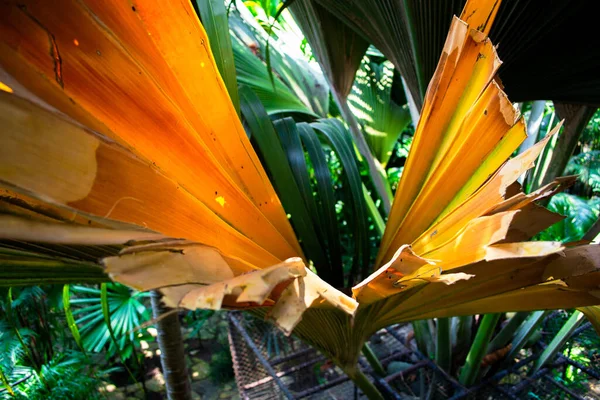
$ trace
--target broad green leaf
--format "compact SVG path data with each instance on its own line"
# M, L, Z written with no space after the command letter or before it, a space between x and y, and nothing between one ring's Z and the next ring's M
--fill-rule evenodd
M110 304L108 297L107 284L102 282L101 287L101 305L102 313L108 332L113 343L115 345L116 351L122 361L123 365L127 371L132 380L137 383L137 380L134 375L125 362L125 358L123 355L120 344L115 335L113 326L113 322L111 318Z
M232 43L237 73L237 80L239 84L247 86L254 91L269 114L294 113L303 113L316 118L318 116L302 102L278 77L274 79L274 83L270 82L265 64L253 54L251 49L247 47L237 38L233 36Z
M565 193L559 193L552 198L547 206L549 210L565 216L565 219L553 225L538 235L538 240L556 240L566 243L580 240L596 221L600 212L600 202L596 199L586 200L578 196Z
M326 233L325 221L319 219L320 214L319 209L320 208L314 195L310 182L309 172L300 138L299 132L293 119L290 117L274 121L274 126L279 136L282 146L286 153L288 161L304 203L306 207L319 242L328 244L330 240L336 240ZM328 264L317 266L321 270L320 275L335 286L343 287L343 271L341 267L341 258L335 260L327 257ZM323 271L325 267L327 272Z
M326 234L327 248L331 264L341 266L342 262L340 239L340 235L336 213L336 198L331 173L328 165L323 146L316 133L310 125L306 123L298 123L297 127L300 137L308 155L314 172L314 177L316 181L316 195L318 204L317 211L318 220Z

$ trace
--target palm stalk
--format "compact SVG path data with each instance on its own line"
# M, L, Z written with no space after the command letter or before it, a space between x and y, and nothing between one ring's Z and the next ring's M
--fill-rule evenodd
M161 300L162 295L153 290L151 297L153 316L157 323L157 339L161 353L161 364L167 390L167 395L169 400L190 400L192 397L191 385L186 366L184 349L179 320L177 313L169 313L170 310L164 306Z
M551 360L564 345L571 336L575 329L579 326L582 321L583 314L576 310L571 315L567 321L563 325L556 335L544 350L538 359L537 359L532 373L535 373L541 369L547 362Z
M387 374L381 363L374 352L371 348L368 343L365 343L362 352L365 357L377 375L383 377Z
M529 316L529 312L520 312L514 314L506 324L498 333L493 339L488 346L486 353L491 353L497 350L506 346L513 338L517 330L521 325L525 319Z
M365 394L369 400L383 400L384 398L380 391L377 388L361 370L357 368L353 369L344 371L361 390Z
M466 361L461 370L459 378L460 383L466 386L471 386L475 381L479 373L482 359L486 355L486 351L501 314L487 314L483 316L472 346L467 356Z
M538 311L530 313L529 317L524 321L515 334L511 344L511 349L505 359L505 363L512 359L525 345L534 332L538 329L549 312L547 311Z

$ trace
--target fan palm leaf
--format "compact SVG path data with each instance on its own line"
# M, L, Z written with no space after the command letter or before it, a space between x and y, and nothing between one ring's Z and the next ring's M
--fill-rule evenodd
M104 258L102 264L113 279L139 290L161 289L169 305L191 308L218 308L251 309L268 317L288 333L293 332L329 356L368 392L368 385L355 364L364 341L378 329L397 322L456 315L555 308L590 307L600 304L600 251L596 245L567 248L556 242L524 242L557 220L554 214L533 204L572 184L573 178L559 179L526 196L513 183L528 169L555 132L513 159L507 160L526 137L525 125L494 78L500 62L487 35L496 8L493 2L472 0L467 4L466 21L454 18L440 61L426 95L413 145L392 207L373 274L352 289L352 298L313 274L279 200L240 123L212 57L206 35L188 2L107 2L63 0L54 4L33 1L3 5L0 14L0 61L4 91L0 95L0 180L4 186L57 208L95 221L98 240L125 231L131 235L118 255ZM38 239L35 229L20 240L70 243L76 222L46 222L55 233ZM23 233L32 219L10 216L12 224L0 223L3 238ZM160 232L160 237L148 238L149 232Z
M600 80L595 72L600 64L600 58L593 41L579 40L581 33L593 35L594 0L578 0L567 3L559 2L551 4L544 0L525 1L511 1L489 0L485 7L495 7L494 15L498 21L486 31L497 45L504 64L500 76L505 83L507 92L514 101L523 101L549 99L578 103L598 103ZM457 15L465 4L466 0L425 1L415 0L314 0L345 23L379 49L398 69L405 80L418 109L423 103L427 84L432 77L444 45L445 36L451 24L453 15ZM338 40L335 36L327 39L327 46L333 47ZM564 46L555 46L554 43L571 43ZM467 21L476 29L480 26Z

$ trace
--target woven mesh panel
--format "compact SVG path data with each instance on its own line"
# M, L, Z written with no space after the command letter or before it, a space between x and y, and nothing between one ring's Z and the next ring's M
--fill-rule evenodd
M262 358L272 369L281 383L294 399L355 399L355 386L339 368L334 365L318 352L294 337L287 337L272 325L245 313L231 313L229 317L229 339L237 385L241 398L254 400L285 399L285 394L267 368L263 365L248 341L252 343ZM233 323L233 319L242 325L243 332ZM366 398L359 393L357 399Z
M339 369L318 352L293 337L286 337L272 325L245 313L230 313L230 331L229 338L238 388L242 399L262 400L286 398L283 387L291 399L361 399L365 398ZM395 394L387 393L392 398L428 398L433 400L458 399L567 399L572 397L569 392L575 393L583 397L589 391L590 383L597 382L592 375L600 373L600 338L592 327L583 322L576 334L567 341L559 353L565 357L555 357L547 366L547 375L531 377L531 371L542 349L539 344L522 351L515 357L516 361L528 358L529 362L518 368L509 370L505 376L490 381L468 391L455 386L429 363L422 361L420 367L388 382ZM391 362L398 361L415 365L421 359L404 344L411 329L409 325L397 325L377 332L370 340L370 346L386 369ZM549 343L571 314L565 311L558 311L553 313L544 321L539 339L543 343ZM234 320L241 324L241 331L235 325ZM365 360L361 359L361 365L366 366ZM262 365L260 358L270 367ZM276 378L268 372L273 370ZM253 349L253 345L260 356Z

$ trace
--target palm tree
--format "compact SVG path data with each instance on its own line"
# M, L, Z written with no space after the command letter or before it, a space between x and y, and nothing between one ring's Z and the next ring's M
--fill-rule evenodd
M159 290L167 307L248 309L271 320L288 334L292 332L335 361L371 399L382 397L356 365L364 342L378 329L397 322L480 313L578 307L598 323L600 272L597 246L567 247L555 242L526 242L557 219L554 214L534 204L568 186L573 178L560 178L526 196L514 182L531 166L553 133L515 158L508 159L526 138L525 125L495 77L500 61L488 36L498 2L469 0L460 19L453 19L440 61L426 93L412 147L388 219L373 273L351 289L352 297L315 275L321 266L304 256L302 245L312 238L300 236L300 242L258 157L250 143L215 64L206 35L188 1L127 3L66 0L55 3L33 2L3 5L0 15L0 117L1 123L0 176L3 192L0 238L30 243L47 243L41 249L67 245L84 252L99 251L106 245L122 245L119 255L104 257L99 265L43 256L35 263L17 250L3 250L2 284L12 286L46 279L84 282L111 279L142 291ZM295 228L305 222L290 215Z

